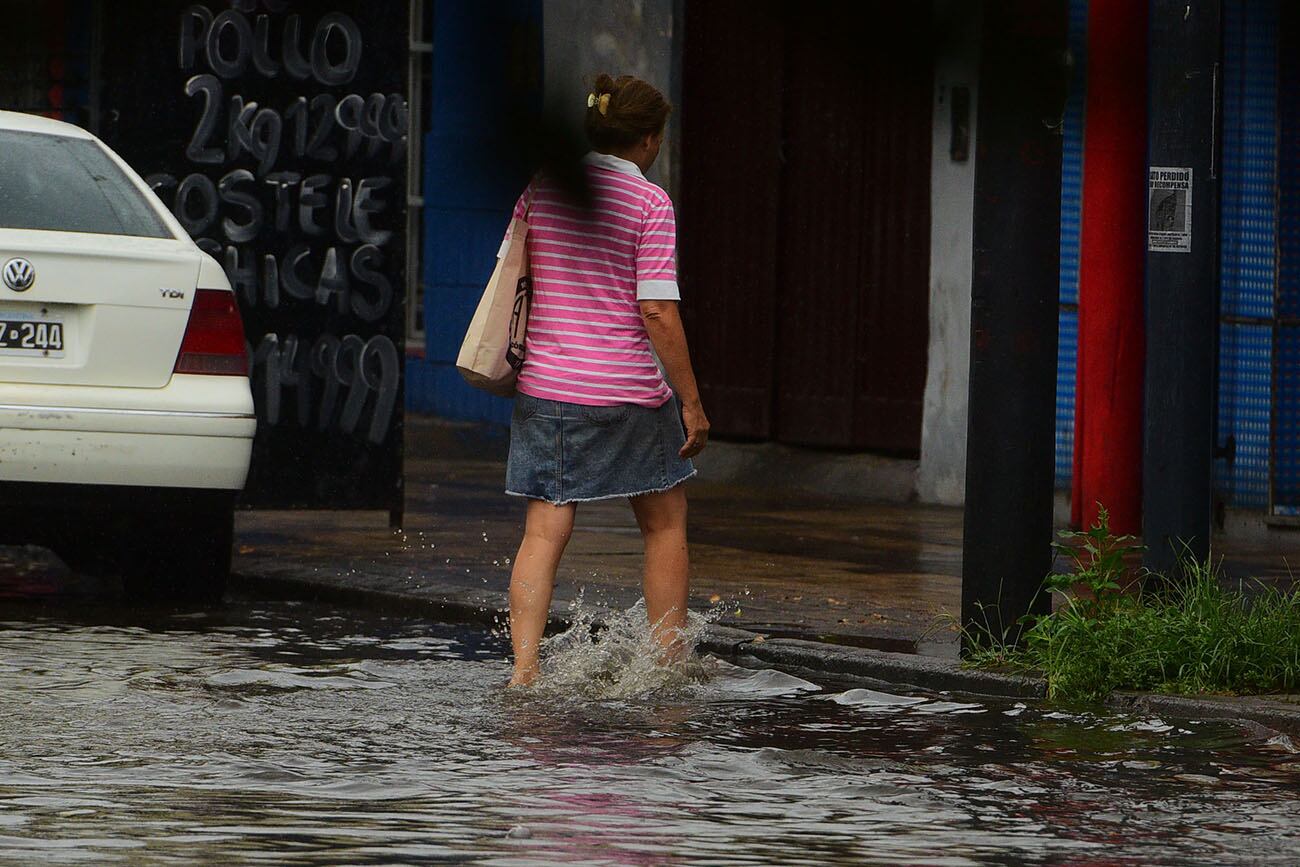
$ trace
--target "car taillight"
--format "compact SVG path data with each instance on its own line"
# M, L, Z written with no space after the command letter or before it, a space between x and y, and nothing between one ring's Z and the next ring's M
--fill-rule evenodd
M184 336L174 369L174 373L218 375L248 375L248 361L243 327L234 293L222 290L198 289L196 293Z

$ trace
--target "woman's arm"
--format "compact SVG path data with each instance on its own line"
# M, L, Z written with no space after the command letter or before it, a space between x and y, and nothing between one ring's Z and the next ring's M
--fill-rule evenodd
M640 308L649 336L681 405L686 432L686 442L680 451L682 458L690 458L701 452L707 443L710 425L702 407L697 383L690 359L687 342L676 301L647 300L640 302Z

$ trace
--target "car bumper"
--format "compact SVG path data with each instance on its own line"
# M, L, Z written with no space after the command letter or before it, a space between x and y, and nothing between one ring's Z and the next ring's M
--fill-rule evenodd
M252 437L200 436L47 429L39 430L0 427L0 481L175 487L207 489L240 490L245 484L252 445Z
M180 381L167 388L154 390L117 390L116 406L109 395L97 389L45 389L39 395L10 386L0 386L0 481L225 490L241 490L246 480L256 424L246 379L215 385L226 393L201 393L206 384Z

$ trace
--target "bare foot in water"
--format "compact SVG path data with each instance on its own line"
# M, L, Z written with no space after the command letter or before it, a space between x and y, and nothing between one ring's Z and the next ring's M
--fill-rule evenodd
M524 669L516 669L507 685L507 688L513 688L530 686L534 683L539 675L539 670L536 666Z

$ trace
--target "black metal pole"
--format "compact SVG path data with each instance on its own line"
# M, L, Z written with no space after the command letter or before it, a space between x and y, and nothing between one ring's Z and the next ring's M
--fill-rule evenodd
M1184 554L1204 563L1210 551L1218 299L1219 183L1218 140L1222 13L1220 0L1152 0L1150 5L1148 169L1148 249L1146 269L1146 353L1143 535L1147 549L1144 564L1156 572L1173 573Z
M1029 611L1045 611L1049 600L1040 587L1051 566L1055 408L1059 283L1059 230L1062 140L1060 128L1068 79L1066 10L1064 0L990 0L985 4L978 100L973 256L970 388L963 556L962 619L967 628L986 626L1018 639L1017 620Z

